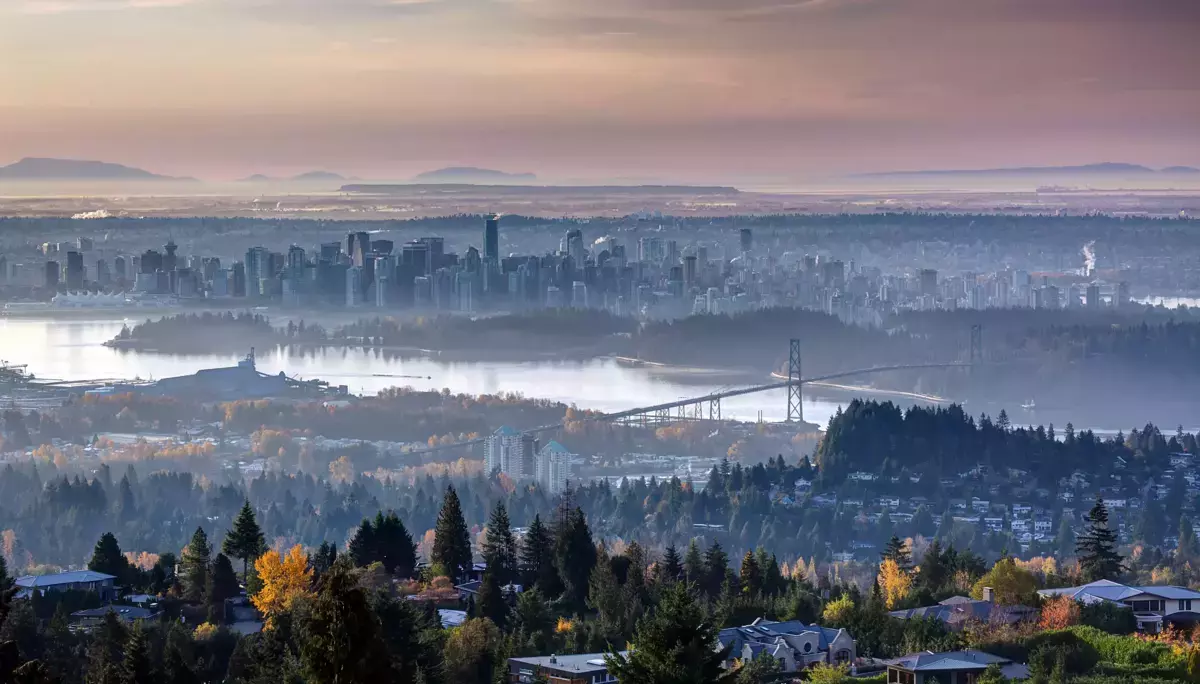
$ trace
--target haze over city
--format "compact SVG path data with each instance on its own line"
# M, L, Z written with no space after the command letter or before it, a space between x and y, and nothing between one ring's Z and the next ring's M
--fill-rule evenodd
M450 164L537 172L541 179L648 178L673 181L789 180L888 170L1054 165L1122 161L1155 167L1200 163L1200 40L1200 4L1186 0L979 0L807 0L405 0L3 0L0 8L0 161L30 156L110 160L173 175L229 180L255 174L286 175L324 168L359 177L396 179Z

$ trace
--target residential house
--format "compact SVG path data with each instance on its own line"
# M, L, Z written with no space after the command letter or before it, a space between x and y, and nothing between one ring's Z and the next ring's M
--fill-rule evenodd
M888 662L887 679L888 684L973 684L989 665L998 665L1004 677L1010 680L1028 679L1030 675L1028 667L1005 658L975 650L964 650L951 652L936 653L928 651L908 655Z
M75 591L93 592L99 595L101 602L110 602L117 596L114 584L116 577L114 576L89 570L83 570L37 576L29 575L18 578L15 583L19 588L17 598L30 597L35 589L42 592Z
M900 505L900 500L898 497L884 496L878 499L877 503L879 507L894 510L898 509Z
M1004 528L1004 519L1001 517L985 517L983 520L988 529L993 532L1002 532Z
M1011 508L1012 516L1014 518L1026 518L1030 516L1032 512L1032 506L1028 504L1013 504Z
M1045 535L1052 534L1054 530L1053 522L1051 518L1045 517L1047 518L1038 518L1034 520L1034 531L1035 535Z
M875 474L861 471L858 471L851 473L847 476L850 481L870 482L874 481L879 477Z
M784 672L793 672L803 670L818 663L833 664L852 664L856 657L856 643L844 629L823 628L817 625L807 625L801 621L775 622L760 618L749 625L721 630L718 637L722 646L729 649L726 667L733 667L733 660L747 661L765 652L779 661Z
M109 605L91 609L77 611L71 614L71 619L76 623L86 628L94 627L103 623L109 613L113 613L119 621L129 624L146 621L158 617L158 611L149 608L133 606Z
M1040 590L1039 594L1044 597L1055 596L1068 596L1085 604L1112 603L1128 607L1134 611L1138 630L1154 633L1161 632L1165 625L1193 626L1200 621L1200 592L1177 586L1129 586L1107 580L1099 581L1076 587Z
M970 623L1005 624L1014 624L1025 621L1037 620L1038 610L1032 607L1017 605L1000 605L993 601L992 591L990 587L984 589L984 596L981 601L962 596L955 596L942 601L935 605L904 610L893 611L889 613L892 618L905 620L923 618L935 619L941 622L951 631L960 631Z
M617 681L616 677L608 672L603 653L573 655L555 655L534 657L512 658L508 659L508 683L513 684L529 684L536 681L540 675L551 684L603 684ZM627 650L621 655L627 655Z
M971 509L979 513L985 513L989 511L990 507L990 501L977 498L978 497L973 497L971 501Z
M1011 531L1015 534L1024 533L1028 533L1032 528L1032 522L1028 519L1015 519L1011 521L1010 526Z
M1193 461L1193 455L1185 452L1179 452L1177 453L1172 453L1169 458L1172 466L1181 468L1190 467Z

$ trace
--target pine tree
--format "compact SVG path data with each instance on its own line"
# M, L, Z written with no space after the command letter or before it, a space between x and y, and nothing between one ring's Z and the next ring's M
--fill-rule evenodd
M729 570L728 557L718 541L714 541L705 552L704 559L704 580L703 589L711 596L717 596Z
M330 570L338 557L337 548L333 543L327 542L322 543L310 559L310 563L317 578L321 575Z
M389 680L390 658L382 635L379 617L372 610L367 595L351 572L336 566L323 576L318 591L300 625L300 653L305 675L304 681L316 684L364 684Z
M1087 528L1078 538L1076 544L1076 552L1080 566L1081 575L1087 583L1104 579L1115 580L1123 573L1123 558L1117 552L1117 541L1115 533L1108 528L1109 519L1107 510L1102 499L1098 498L1087 516Z
M655 580L660 583L676 581L682 576L683 570L682 562L675 546L673 544L667 546L662 560L655 567Z
M121 550L116 537L111 533L105 532L99 539L94 548L92 556L88 564L88 569L100 573L108 574L116 577L118 582L123 582L128 574L127 569L129 565Z
M220 552L214 559L210 570L206 592L207 600L209 604L209 621L214 622L222 622L224 618L224 603L226 599L234 598L240 594L240 588L237 577L229 557Z
M697 541L693 538L690 542L683 563L683 571L685 579L689 582L700 583L704 581L705 573L705 569L704 562Z
M130 630L125 644L124 657L122 664L122 684L154 684L158 681L155 676L144 631L139 624L135 624Z
M520 567L523 586L527 589L537 586L545 596L557 596L559 583L553 557L553 539L538 515L535 516L522 541L520 548Z
M207 587L211 560L211 547L206 534L202 528L198 527L188 545L184 550L181 561L184 597L189 601L198 603L202 601Z
M592 570L596 563L596 548L582 508L576 507L569 511L556 530L555 541L555 564L564 588L564 595L572 607L582 607L586 603L588 584Z
M740 571L741 591L746 594L754 597L763 591L763 575L762 570L754 553L748 550L744 555L741 564Z
M473 617L490 619L496 626L503 630L508 622L509 607L505 600L502 587L498 579L489 567L484 573L475 601Z
M1178 537L1178 544L1176 554L1177 561L1182 564L1195 558L1197 552L1200 548L1193 526L1187 516L1181 516L1180 521Z
M503 587L516 580L517 548L515 538L512 532L506 508L503 502L498 501L490 516L486 531L486 537L483 545L482 554L488 570L494 573L496 581Z
M416 563L416 546L411 535L394 511L389 511L386 516L379 514L376 518L374 536L377 558L384 566L388 573L407 578L414 574Z
M611 648L604 658L609 674L622 684L723 684L735 681L736 672L724 669L723 663L728 656L728 648L721 648L717 636L719 631L696 603L686 583L679 582L667 588L656 610L639 620L630 653L624 655Z
M895 562L898 568L906 572L910 570L912 566L910 554L904 543L897 536L893 535L887 543L884 550L881 555L881 560L891 560Z
M121 663L126 639L125 630L113 611L109 611L105 616L103 623L95 633L88 649L88 663L85 676L85 684L121 684L122 676Z
M469 532L465 522L459 498L453 486L448 486L435 527L435 538L430 560L438 566L456 583L470 572L473 558Z
M376 554L374 535L374 528L370 520L364 518L348 544L348 554L355 567L366 567L374 562Z
M266 551L265 539L262 531L257 522L255 514L247 499L235 520L232 528L224 540L222 546L222 552L232 558L239 558L243 564L243 581L247 581L249 565Z

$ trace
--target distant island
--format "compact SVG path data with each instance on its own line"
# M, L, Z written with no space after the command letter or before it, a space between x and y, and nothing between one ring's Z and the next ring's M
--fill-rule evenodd
M98 161L27 157L9 165L0 167L0 180L127 180L150 181L195 181L194 178L161 175L137 168L114 163Z
M512 173L490 169L471 167L448 167L419 174L413 178L413 182L438 184L445 183L492 184L515 183L519 182L528 183L536 180L536 175L532 173Z
M275 177L262 174L254 174L245 178L240 179L239 182L252 183L285 182L340 182L352 179L337 173L319 170L302 173L291 177Z
M854 176L860 178L884 178L934 176L1014 176L1037 175L1043 176L1112 175L1118 176L1170 174L1200 174L1200 169L1186 166L1173 166L1157 170L1143 165L1113 162L1070 166L1020 167L981 169L925 170L912 170L865 173Z

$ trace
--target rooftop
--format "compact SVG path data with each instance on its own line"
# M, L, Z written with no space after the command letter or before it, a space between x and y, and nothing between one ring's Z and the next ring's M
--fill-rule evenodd
M87 570L42 575L29 575L18 578L15 582L16 585L24 588L47 587L68 584L100 582L107 580L116 580L115 576Z
M573 673L584 674L590 674L606 672L607 668L604 661L605 653L592 653L590 654L561 655L515 658L511 658L509 662L528 666ZM629 651L622 651L620 655L627 655Z

